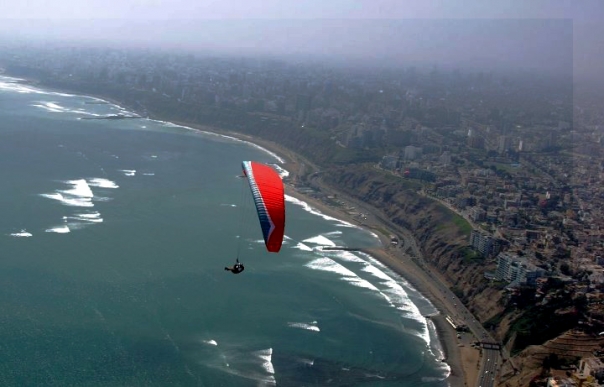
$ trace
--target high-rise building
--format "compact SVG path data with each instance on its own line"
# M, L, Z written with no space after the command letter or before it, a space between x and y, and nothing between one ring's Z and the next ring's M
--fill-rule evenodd
M511 145L511 138L507 136L500 136L499 138L498 147L498 151L501 155L502 154L509 150L509 149Z
M544 270L530 263L524 258L522 258L517 255L505 252L497 255L498 263L496 274L496 278L499 280L504 280L508 282L519 283L525 283L531 285L535 283L536 279L544 275Z
M504 241L482 233L476 230L472 230L470 241L472 248L479 252L482 255L486 257L497 255L501 250L503 246Z

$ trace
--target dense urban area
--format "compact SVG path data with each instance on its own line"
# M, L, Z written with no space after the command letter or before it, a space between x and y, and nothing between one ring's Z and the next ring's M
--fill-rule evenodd
M592 337L586 347L551 345L539 354L540 370L531 375L531 384L594 385L604 378L604 353L600 338L604 331L604 190L602 182L604 176L602 99L573 84L571 68L565 78L527 72L500 73L440 67L358 68L289 60L202 55L164 51L56 46L16 45L0 50L0 66L6 74L36 81L41 85L105 97L122 103L140 116L178 122L212 126L273 140L320 166L338 170L371 170L423 200L433 200L455 213L450 219L465 234L465 244L453 255L481 273L475 284L500 291L491 315L476 313L481 322L513 355L519 355L531 345L540 345L573 332ZM462 290L449 273L451 288L474 314L476 310L471 292ZM504 320L508 321L506 328L495 328Z

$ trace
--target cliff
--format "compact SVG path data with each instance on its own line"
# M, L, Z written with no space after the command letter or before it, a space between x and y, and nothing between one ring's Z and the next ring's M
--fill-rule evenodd
M484 271L495 268L494 263L486 261L467 248L471 229L465 220L439 203L418 193L418 185L412 181L395 176L367 165L363 166L356 165L352 167L333 167L321 177L325 183L337 188L374 207L393 223L412 232L415 237L424 260L439 271L445 281L481 321L486 321L502 313L504 309L501 303L502 291L490 286L484 275Z
M424 260L441 274L442 278L484 326L491 329L492 337L504 344L513 357L503 363L498 382L505 386L528 385L533 378L542 374L544 366L552 356L562 364L576 364L579 358L593 356L594 351L604 349L604 337L596 335L600 327L593 326L590 333L574 329L580 325L581 307L580 296L560 288L549 303L542 305L535 303L534 287L527 289L528 296L523 300L523 293L513 296L504 292L504 284L490 282L483 273L496 270L496 261L483 259L468 249L470 227L462 218L435 200L422 196L418 184L369 165L357 165L333 167L322 174L322 181L370 205L393 223L410 231L415 238Z
M512 349L516 334L510 334L525 312L506 308L507 302L502 287L489 282L483 274L488 271L494 271L496 264L477 255L468 248L470 227L464 219L436 201L421 194L421 185L415 181L391 174L373 167L381 154L377 152L351 149L336 145L333 138L323 131L303 126L288 118L266 114L257 114L244 111L210 108L193 104L179 103L175 99L165 98L159 94L83 82L79 83L45 80L47 86L104 96L143 114L157 119L212 126L252 136L277 143L319 165L319 168L306 171L310 179L313 171L320 170L319 184L326 184L373 207L380 216L396 226L411 233L408 243L416 243L426 263L438 271L441 277L479 320L492 328L492 335ZM540 368L539 357L534 354L551 354L553 346L544 345L528 347L504 364L500 381L512 385L529 380ZM564 337L551 337L552 344Z

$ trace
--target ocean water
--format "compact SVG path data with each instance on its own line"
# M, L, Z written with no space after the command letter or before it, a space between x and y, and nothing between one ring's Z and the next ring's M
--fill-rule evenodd
M89 97L52 92L23 85L6 76L0 80L0 385L44 386L446 386L449 372L432 325L424 316L438 311L403 279L372 258L360 253L320 251L320 246L337 245L372 247L379 243L373 234L327 216L288 196L286 238L280 254L266 253L248 188L239 176L241 160L253 160L280 165L276 156L252 144L167 123L145 119L106 120L88 119L123 112L120 107ZM239 276L223 271L238 255L247 269Z

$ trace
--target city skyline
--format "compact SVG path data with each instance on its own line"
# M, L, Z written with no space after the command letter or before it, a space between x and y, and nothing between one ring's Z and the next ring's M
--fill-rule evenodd
M241 55L262 55L327 60L341 64L378 65L393 67L405 65L435 65L487 70L527 70L567 75L573 74L576 79L602 79L598 70L604 62L602 55L604 42L597 17L604 9L600 2L583 2L579 5L566 2L516 2L486 6L478 2L397 2L335 1L323 6L315 1L286 5L272 1L255 2L193 3L182 0L167 4L159 1L89 2L84 6L65 0L50 7L45 2L29 3L25 6L16 2L8 2L2 6L3 23L0 27L0 39L15 41L67 42L73 44L112 45L126 47L168 48L186 51Z

